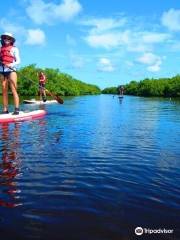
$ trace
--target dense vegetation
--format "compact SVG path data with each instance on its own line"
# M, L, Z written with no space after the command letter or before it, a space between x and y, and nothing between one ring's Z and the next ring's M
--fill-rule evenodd
M18 72L18 92L22 95L27 95L31 96L39 94L38 93L38 80L37 73L42 70L45 74L47 78L46 88L56 94L64 96L75 96L79 95L96 94L100 94L101 90L96 86L95 85L87 84L81 81L75 79L71 76L67 74L63 73L62 73L57 69L46 68L44 69L37 68L35 64L34 64L21 68Z
M106 88L102 90L102 93L105 94L118 94L118 87L108 87L110 88Z
M87 84L83 82L73 78L73 77L65 73L60 72L59 69L45 68L46 69L37 68L35 64L34 64L21 68L18 72L18 91L21 96L26 95L32 96L38 94L38 78L37 74L39 71L43 71L47 77L46 88L50 91L56 94L64 96L74 96L83 95L100 94L101 92L100 88L95 85ZM126 95L145 96L170 97L180 97L180 75L171 78L149 79L148 78L140 81L132 81L124 86L125 92ZM103 90L102 91L103 94L119 94L118 87L110 87Z
M126 95L144 96L148 96L167 97L180 97L180 75L178 75L176 76L171 78L151 79L145 79L141 81L137 82L138 81L132 81L128 84L124 85ZM117 94L118 92L118 88L116 87L110 87L112 88L107 88L102 91L102 93L109 94Z

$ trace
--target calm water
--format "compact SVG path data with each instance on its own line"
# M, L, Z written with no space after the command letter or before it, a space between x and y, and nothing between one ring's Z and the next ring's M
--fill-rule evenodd
M180 102L175 102L168 99L156 99L132 97L126 97L120 102L117 97L101 95L102 96L86 96L66 99L64 105L55 104L44 107L48 113L46 117L35 121L4 125L0 125L0 239L7 240L11 239L74 240L119 240L146 239L180 239L180 128ZM174 234L148 234L137 237L134 232L136 227L155 229L174 229ZM23 106L22 108L34 109L39 107Z

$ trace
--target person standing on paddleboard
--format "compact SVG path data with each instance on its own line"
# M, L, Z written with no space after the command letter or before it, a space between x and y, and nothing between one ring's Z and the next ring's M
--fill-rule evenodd
M43 102L46 102L47 98L46 100L46 93L45 86L46 80L46 76L41 70L38 75L39 81L39 87L40 97L40 101L42 98Z
M120 85L118 89L119 91L119 95L122 96L123 96L124 92L124 88L121 84L121 87Z
M1 37L1 45L2 45L0 49L0 73L2 76L1 80L2 88L3 109L1 113L2 114L8 114L8 86L9 84L13 95L15 108L13 115L18 115L19 113L19 97L17 91L17 77L16 68L17 66L20 62L19 52L18 48L14 46L15 40L14 36L10 33L5 32L7 33L2 34Z

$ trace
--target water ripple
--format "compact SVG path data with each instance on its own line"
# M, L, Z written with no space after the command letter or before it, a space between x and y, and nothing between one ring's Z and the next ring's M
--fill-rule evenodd
M134 239L134 228L138 226L158 228L173 228L176 233L165 238L179 240L179 229L180 175L178 170L180 166L180 121L179 114L180 106L178 102L171 102L161 99L151 99L135 97L125 97L121 103L116 98L100 95L102 96L80 97L67 100L63 106L55 105L46 107L48 111L46 118L35 121L0 126L0 201L1 215L0 219L1 225L0 229L2 238L31 239L72 239L85 240ZM16 226L12 223L16 222Z

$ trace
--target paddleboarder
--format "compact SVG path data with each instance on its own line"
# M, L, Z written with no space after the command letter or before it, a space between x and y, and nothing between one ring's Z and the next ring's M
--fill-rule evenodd
M14 36L10 33L4 32L1 36L1 45L2 45L0 49L0 72L1 76L2 94L3 109L1 113L2 114L7 114L9 113L8 108L8 88L9 84L13 95L13 96L15 108L13 115L18 115L19 113L19 97L17 91L17 75L16 70L17 66L20 62L19 50L18 48L14 46L15 40Z
M47 98L46 100L46 93L45 86L46 80L46 76L41 70L38 75L39 81L39 87L40 97L40 101L42 98L43 102L46 102Z
M122 96L123 96L124 92L124 88L121 84L121 87L120 85L118 89L119 91L119 95Z

